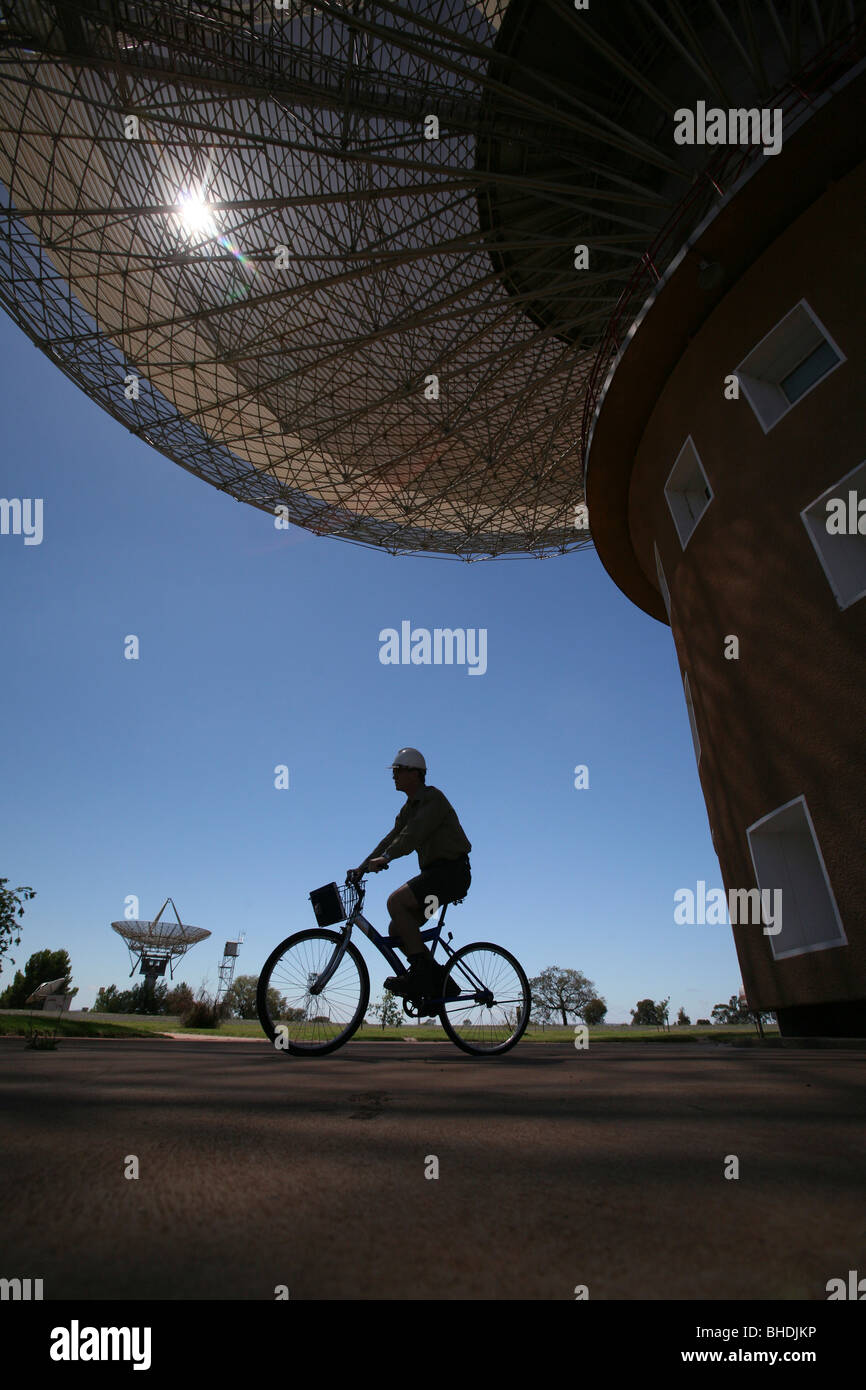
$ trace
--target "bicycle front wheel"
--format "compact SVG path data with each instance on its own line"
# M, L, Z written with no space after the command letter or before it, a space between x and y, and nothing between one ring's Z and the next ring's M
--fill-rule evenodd
M518 961L505 949L491 943L478 942L463 947L454 954L448 963L443 992L447 993L449 985L456 985L460 991L460 997L447 999L438 1014L446 1033L459 1048L473 1055L500 1055L516 1045L527 1028L531 1007L531 993L527 978Z
M349 942L338 969L321 992L316 991L317 980L326 970L341 939L341 934L319 928L302 931L288 938L273 951L260 974L257 991L257 1013L264 1031L277 1050L298 1056L324 1055L333 1051L348 1041L363 1020L369 999L369 978L365 961L353 943Z

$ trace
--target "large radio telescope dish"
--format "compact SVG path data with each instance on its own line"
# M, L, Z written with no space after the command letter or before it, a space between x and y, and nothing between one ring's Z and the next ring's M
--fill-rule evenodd
M131 920L124 922L112 922L112 928L121 935L128 944L136 948L144 948L156 947L170 951L172 955L181 955L191 946L205 939L212 934L208 930L183 924L137 920Z
M126 941L133 964L130 975L134 973L136 966L140 964L142 974L153 978L163 975L168 965L172 976L175 962L184 956L190 947L212 935L209 930L182 923L173 900L168 898L153 921L137 920L116 921L111 923L112 929ZM176 922L162 921L162 914L170 902L175 914Z
M0 300L30 337L97 402L144 440L223 491L303 527L399 553L423 551L473 558L570 550L590 543L583 516L582 425L588 378L607 366L633 318L617 307L636 283L647 293L697 222L730 185L730 166L744 153L674 145L672 112L696 100L773 107L778 91L797 89L806 105L824 81L803 80L803 66L855 27L862 0L799 3L609 0L578 13L567 0L283 0L160 0L4 1L0 26L0 214L7 240L0 264ZM589 247L589 266L577 267L577 246Z

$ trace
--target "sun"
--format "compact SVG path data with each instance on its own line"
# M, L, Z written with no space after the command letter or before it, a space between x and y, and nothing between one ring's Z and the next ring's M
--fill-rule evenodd
M177 202L178 217L184 231L191 240L212 238L217 235L218 229L210 206L206 201L201 191L193 189L181 193Z

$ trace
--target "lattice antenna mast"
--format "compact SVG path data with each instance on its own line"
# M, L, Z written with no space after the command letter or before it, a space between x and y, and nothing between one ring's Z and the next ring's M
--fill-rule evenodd
M218 986L216 1000L217 1005L228 992L232 986L236 960L245 937L245 932L239 939L225 942L223 957L218 970Z

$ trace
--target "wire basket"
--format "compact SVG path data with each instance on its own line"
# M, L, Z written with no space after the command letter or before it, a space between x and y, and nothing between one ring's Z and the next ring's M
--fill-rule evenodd
M346 920L354 910L360 898L360 892L356 885L350 884L338 886L335 882L312 891L309 895L318 926L330 926Z
M339 887L338 890L343 905L344 913L344 918L348 918L356 908L360 900L361 894L357 885L353 884L347 884Z

